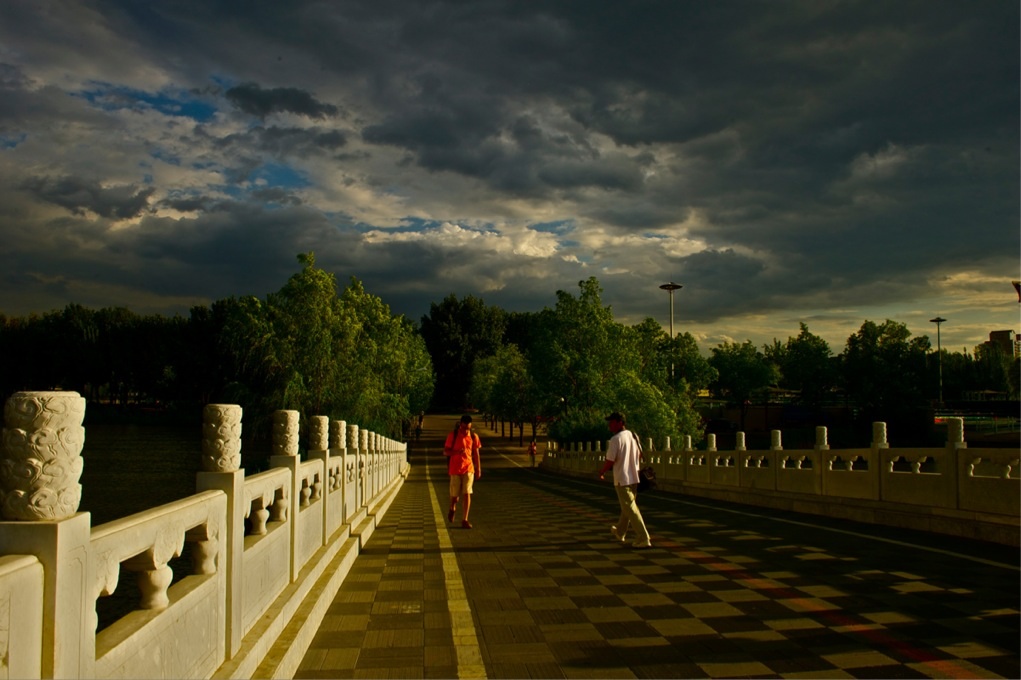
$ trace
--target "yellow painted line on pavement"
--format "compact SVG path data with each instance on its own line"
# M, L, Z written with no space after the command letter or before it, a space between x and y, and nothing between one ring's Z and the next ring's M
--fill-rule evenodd
M451 620L451 631L456 654L458 678L488 678L486 672L465 586L456 559L448 531L440 530L438 534L440 553L442 561L447 602ZM429 493L437 526L446 527L447 508L441 506L435 493ZM425 464L429 488L434 490L429 465Z

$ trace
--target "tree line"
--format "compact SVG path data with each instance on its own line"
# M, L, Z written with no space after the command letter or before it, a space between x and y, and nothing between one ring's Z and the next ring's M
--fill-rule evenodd
M706 429L704 401L699 395L710 395L739 409L742 431L747 408L776 398L797 406L818 424L827 423L825 409L840 406L864 427L876 419L913 431L919 441L933 425L933 412L939 389L939 356L933 352L927 335L914 336L905 324L890 320L879 323L866 320L838 355L802 322L799 335L759 347L750 342L720 344L703 358L690 332L673 338L651 317L631 327L614 321L611 308L602 304L598 279L581 280L577 296L558 290L556 306L534 313L507 313L470 295L459 300L454 294L432 305L420 329L433 361L437 382L435 403L450 410L470 405L503 420L530 426L533 436L539 423L550 422L550 435L563 441L593 441L606 439L605 414L615 410L626 412L633 429L677 442L684 434L699 440ZM1020 361L991 343L983 343L973 353L942 350L943 393L946 401L961 400L968 391L992 391L1017 401Z
M0 387L5 395L23 389L65 389L78 391L94 403L110 408L141 407L195 414L205 403L237 403L245 409L245 436L267 437L271 412L283 408L350 421L397 439L417 414L425 410L456 411L473 407L535 434L540 423L549 423L551 436L564 441L604 440L606 413L623 410L636 430L677 441L686 434L700 440L706 427L703 396L708 394L740 409L742 421L748 406L768 401L775 391L815 415L836 401L854 410L861 420L932 422L932 405L938 390L938 361L926 335L914 337L904 323L865 321L837 355L803 323L797 336L758 347L751 342L719 344L704 358L690 332L671 337L652 317L632 326L616 322L595 276L579 283L577 294L557 290L555 306L536 312L507 312L471 295L461 298L452 294L430 307L417 326L365 291L356 278L340 291L334 276L315 266L314 253L298 255L300 268L280 290L265 297L230 297L192 308L187 317L142 316L123 308L88 309L77 304L39 316L0 318ZM1019 361L988 342L967 353L942 352L943 390L948 402L970 391L990 390L1018 398Z
M378 297L368 294L356 278L340 292L334 276L315 266L314 253L297 256L301 267L280 290L261 299L255 296L231 297L191 309L188 316L139 315L123 308L88 309L76 303L44 315L19 318L0 316L0 386L6 396L18 390L60 389L77 391L99 408L147 408L197 414L205 403L231 403L243 406L245 437L267 439L273 410L298 409L304 418L317 414L345 420L398 439L412 414L426 409L433 394L433 373L424 342L414 325L402 316L395 316Z

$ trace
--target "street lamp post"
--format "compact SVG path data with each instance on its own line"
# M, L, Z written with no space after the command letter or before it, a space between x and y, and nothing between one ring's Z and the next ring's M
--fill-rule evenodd
M672 282L658 286L658 287L669 292L669 308L670 314L669 319L670 336L671 342L674 338L674 324L673 326L674 315L673 294L675 290L679 290L684 286ZM671 361L671 370L670 374L671 380L674 378L674 363Z
M943 405L943 388L942 365L941 340L940 333L940 325L947 320L939 316L929 320L937 325L937 345L939 374L939 404Z
M682 285L671 282L670 283L659 286L662 290L667 290L669 294L670 326L670 336L672 340L674 336L673 320L674 316L673 295L674 291L682 288Z

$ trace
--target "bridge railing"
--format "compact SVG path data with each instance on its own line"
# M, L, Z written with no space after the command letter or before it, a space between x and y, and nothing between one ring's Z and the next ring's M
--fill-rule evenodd
M1021 540L1021 473L1018 448L969 448L964 439L964 424L960 419L948 419L948 442L941 448L889 448L885 423L874 423L871 448L829 450L826 428L818 428L814 449L784 450L781 430L772 431L769 450L746 450L744 433L738 432L734 450L717 450L714 434L707 435L704 447L695 450L689 436L680 451L672 450L668 439L663 450L656 450L648 441L642 459L654 466L660 488L665 491L868 522L890 524L1015 545ZM549 441L542 465L547 470L577 476L591 476L604 459L604 442L570 443L563 447Z
M406 445L323 416L311 419L308 461L298 459L298 412L278 411L274 416L274 450L269 471L246 477L240 466L241 407L233 405L207 405L203 429L203 470L197 474L196 495L92 528L89 513L77 512L85 402L74 392L17 393L6 403L3 456L0 460L0 618L11 623L0 637L0 678L252 677L286 627L304 625L306 598L317 583L339 588L338 562L349 565L407 474ZM127 571L140 590L127 612L98 630L97 601L118 592Z

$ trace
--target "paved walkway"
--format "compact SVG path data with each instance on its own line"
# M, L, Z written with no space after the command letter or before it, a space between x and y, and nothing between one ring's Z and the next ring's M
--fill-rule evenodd
M469 530L447 523L447 478L439 438L454 424L453 418L431 417L411 458L413 471L342 586L296 676L300 678L485 678L1021 678L1018 550L922 534L653 493L639 499L655 547L640 551L615 543L608 528L619 512L609 482L564 479L530 468L527 454L477 423L483 442L483 478L477 482Z

